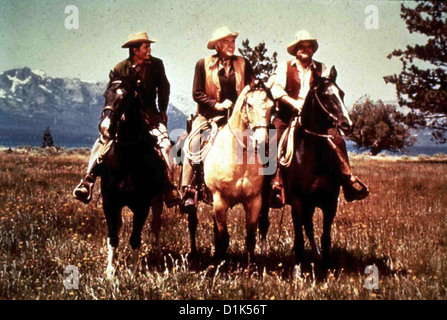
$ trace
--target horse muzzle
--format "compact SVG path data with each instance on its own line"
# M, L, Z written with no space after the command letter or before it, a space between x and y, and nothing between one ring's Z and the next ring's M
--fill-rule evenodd
M347 135L352 132L352 126L348 120L344 119L340 121L339 120L338 127L345 135Z
M268 140L268 132L266 127L256 127L253 132L252 139L252 144L253 150L259 150L260 147L265 145Z

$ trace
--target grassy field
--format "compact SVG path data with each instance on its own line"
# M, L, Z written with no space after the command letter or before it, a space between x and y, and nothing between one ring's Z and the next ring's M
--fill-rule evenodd
M360 156L352 157L353 170L367 182L372 194L363 202L347 203L341 198L332 233L333 239L330 272L321 273L319 261L312 262L306 250L307 263L299 270L294 268L292 252L293 231L289 208L270 211L271 225L268 238L269 250L266 256L258 256L254 269L247 273L244 253L245 231L242 208L238 205L229 212L230 248L228 261L223 265L215 266L212 259L213 235L210 207L203 205L199 208L198 246L200 251L199 260L193 263L188 261L189 241L187 218L174 209L164 211L159 248L154 248L148 222L143 232L143 243L141 252L142 270L137 277L133 277L127 264L131 251L128 244L132 215L126 208L120 247L120 270L115 280L106 280L104 273L106 265L106 226L101 207L98 187L95 188L95 201L87 206L72 199L71 192L80 179L86 167L88 155L64 152L44 154L3 150L0 154L0 299L278 299L447 299L447 277L447 161L442 158L396 159ZM79 267L79 289L66 290L63 284L65 277L64 270L69 264ZM376 265L379 270L379 289L369 290L363 287L367 276L364 272L366 265ZM318 236L322 233L322 217L319 211L315 216L315 231Z

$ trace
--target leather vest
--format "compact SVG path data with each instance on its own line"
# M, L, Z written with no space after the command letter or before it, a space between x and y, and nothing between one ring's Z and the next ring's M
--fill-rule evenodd
M214 99L219 102L222 102L220 98L221 89L218 72L219 70L219 60L217 56L213 55L205 58L205 73L206 77L205 86L205 91L208 96ZM244 87L245 79L245 59L239 56L235 56L236 59L232 59L233 67L235 72L236 84L236 91L239 96Z
M301 81L300 83L299 73L296 65L292 65L292 60L287 61L286 83L285 90L288 95L294 99L298 99L301 87ZM293 108L287 104L278 101L278 106L279 110L276 116L281 119L285 123L289 123L293 115ZM320 77L322 73L322 63L315 61L313 61L315 65L315 69L313 66L310 82L311 86L315 77Z
M301 86L298 69L297 69L296 65L292 66L292 60L287 62L287 77L286 86L285 90L289 96L295 99L298 98ZM316 67L312 69L310 84L312 85L315 75L320 77L322 73L322 65L320 62L314 61Z

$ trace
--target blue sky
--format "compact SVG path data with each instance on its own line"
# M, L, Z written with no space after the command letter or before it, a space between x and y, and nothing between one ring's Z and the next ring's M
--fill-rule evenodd
M314 58L327 64L336 66L339 77L337 82L346 93L346 103L348 107L364 94L368 94L374 99L395 100L395 88L384 83L383 76L399 72L402 64L396 59L389 60L385 57L395 49L423 41L423 37L416 34L410 34L400 16L400 1L331 1L245 0L241 1L191 0L186 1L158 0L147 1L141 0L88 1L80 0L1 0L0 5L0 71L26 66L44 71L51 77L75 77L85 80L106 80L109 70L116 64L127 57L127 51L120 48L129 33L147 31L150 37L159 40L152 47L152 54L164 61L173 94L190 94L195 63L201 58L214 52L206 49L206 45L213 31L223 25L240 32L237 45L248 38L253 45L264 40L270 53L277 51L279 61L291 58L286 51L287 44L292 41L296 32L305 28L318 39L320 47ZM79 30L67 30L64 25L67 15L64 11L67 5L76 5L79 10ZM364 22L368 15L364 9L369 5L375 5L379 13L379 29L366 29Z

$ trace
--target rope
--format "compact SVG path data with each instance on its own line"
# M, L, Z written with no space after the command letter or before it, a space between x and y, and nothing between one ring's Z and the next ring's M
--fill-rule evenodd
M211 120L202 123L191 132L188 136L185 141L185 146L184 150L185 152L185 156L194 163L198 163L204 160L211 149L213 145L219 129L215 121ZM195 137L201 137L203 131L207 130L207 128L211 130L209 138L205 142L204 146L200 148L200 150L196 152L192 151L192 142Z
M283 134L280 141L278 148L279 152L278 156L280 164L285 167L289 167L291 163L293 158L294 148L294 134L296 126L299 121L299 117L294 117L291 123ZM284 151L284 144L287 143L285 154Z

